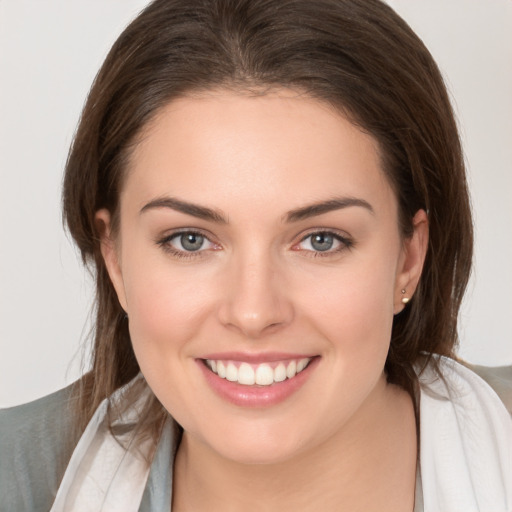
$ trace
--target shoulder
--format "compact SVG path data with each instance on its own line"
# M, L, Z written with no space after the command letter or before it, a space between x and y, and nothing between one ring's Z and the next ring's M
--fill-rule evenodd
M468 368L474 372L491 386L504 404L510 414L512 415L512 366L490 367L465 364Z
M431 362L419 372L419 379L423 401L428 404L435 404L439 407L445 406L457 408L461 413L482 415L494 420L504 422L507 426L511 425L510 415L512 410L512 367L493 368L463 364L445 357L434 356ZM432 400L427 400L427 396Z
M71 436L72 428L72 385L55 393L27 404L0 410L0 494L2 498L2 509L7 512L22 510L49 510L73 449Z
M495 368L472 365L462 362L458 362L447 357L434 355L428 365L422 367L420 363L417 367L420 385L423 391L430 391L451 399L473 396L482 396L490 399L493 404L501 402L507 410L512 409L512 366Z
M508 412L495 391L475 373L461 364L447 358L435 356L431 363L419 374L421 391L420 402L420 471L426 510L492 510L498 512L510 510L512 506L512 421Z

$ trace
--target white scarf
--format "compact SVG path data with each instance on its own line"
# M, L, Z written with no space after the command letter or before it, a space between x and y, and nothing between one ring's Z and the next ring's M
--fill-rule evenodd
M117 391L112 396L101 403L86 428L73 453L56 496L51 512L138 512L149 471L148 454L153 445L149 440L135 445L134 441L135 429L129 428L138 421L141 406L149 394L149 390L139 398L136 404L114 422L113 427L122 430L125 426L126 434L113 436L107 424L107 411L109 402L122 400L125 391L139 379L140 375L136 379Z
M438 358L447 384L438 378L430 366L420 376L421 391L420 404L420 429L421 435L419 467L420 482L415 512L512 512L512 420L498 397L486 383L468 369L446 358ZM50 512L138 512L150 469L144 458L149 453L150 443L134 445L133 441L133 428L122 440L123 446L113 437L106 424L107 399L96 411L75 449ZM118 426L135 424L139 413L138 404L143 403L144 397L127 414L115 421ZM121 400L126 387L115 393L111 399ZM170 447L169 460L175 447ZM169 422L166 428L173 428Z
M420 377L421 388L420 409L420 470L424 512L512 512L512 421L508 412L492 388L472 371L450 359L439 358L441 370L446 382L439 379L431 367L427 367Z

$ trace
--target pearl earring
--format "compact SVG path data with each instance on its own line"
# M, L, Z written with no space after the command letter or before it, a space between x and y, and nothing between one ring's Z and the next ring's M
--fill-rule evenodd
M410 300L410 298L403 296L401 300L401 301L405 306ZM402 295L404 295L406 292L406 290L404 289L401 290Z

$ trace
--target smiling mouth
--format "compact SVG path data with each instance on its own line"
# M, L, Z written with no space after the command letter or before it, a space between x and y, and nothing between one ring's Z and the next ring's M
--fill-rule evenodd
M271 363L253 364L245 362L207 359L203 360L206 367L208 368L220 378L243 385L250 386L270 386L293 378L307 367L313 358L303 358L284 361L276 361Z

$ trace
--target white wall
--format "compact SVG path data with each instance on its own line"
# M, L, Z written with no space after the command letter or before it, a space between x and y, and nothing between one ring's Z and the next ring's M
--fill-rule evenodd
M74 380L80 373L80 343L87 331L86 323L92 289L75 252L62 230L60 216L60 186L66 154L87 90L108 49L129 19L146 4L146 0L0 0L0 407L31 400L55 390ZM477 242L475 274L463 313L461 355L471 362L490 365L512 364L512 216L512 1L506 0L389 0L421 36L438 61L453 94L465 142L476 220Z

